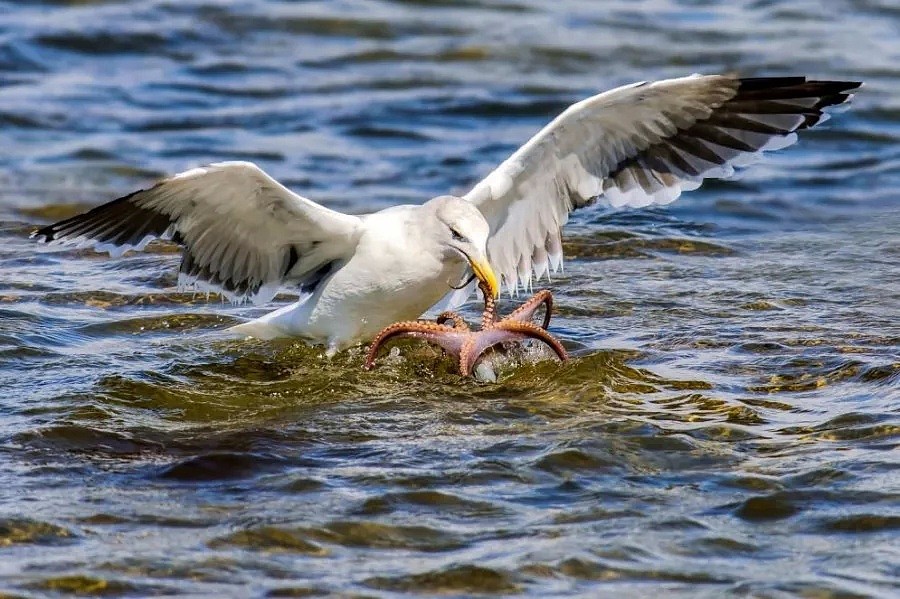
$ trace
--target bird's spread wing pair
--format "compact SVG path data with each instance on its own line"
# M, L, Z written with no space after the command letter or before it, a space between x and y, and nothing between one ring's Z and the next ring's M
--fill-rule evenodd
M824 108L845 102L860 82L810 81L802 77L749 79L697 75L683 78L629 85L590 97L569 107L463 197L478 207L490 226L488 257L510 291L562 265L560 231L571 211L600 199L614 206L642 206L672 202L683 191L698 186L704 178L727 176L762 152L794 143L796 132L824 120ZM336 260L347 259L356 251L355 234L361 218L333 211L290 191L250 162L226 162L188 171L74 217L38 230L36 235L49 242L64 242L118 253L143 247L153 238L170 238L184 246L179 282L218 291L233 300L269 301L282 284L295 283L310 289ZM460 303L468 293L461 291L452 303Z

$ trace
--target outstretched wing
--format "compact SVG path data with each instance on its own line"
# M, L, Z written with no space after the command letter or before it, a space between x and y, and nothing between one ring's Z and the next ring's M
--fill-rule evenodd
M116 255L130 249L140 250L154 238L169 238L184 246L179 276L179 285L194 285L221 293L233 301L249 300L260 304L271 299L285 280L307 285L322 277L333 263L351 255L355 248L359 218L333 211L291 192L250 162L224 162L193 169L166 179L146 190L141 190L97 207L85 213L40 229L32 235L48 242L90 247Z
M569 107L464 196L479 207L492 228L487 250L493 267L500 272L510 293L562 264L560 232L571 211L601 199L614 206L643 206L673 202L683 190L694 189L706 178L731 176L735 166L744 166L763 151L785 147L796 140L795 132L812 126L824 119L823 108L845 102L860 82L808 81L802 77L741 79L732 76L698 76L629 85L596 95Z

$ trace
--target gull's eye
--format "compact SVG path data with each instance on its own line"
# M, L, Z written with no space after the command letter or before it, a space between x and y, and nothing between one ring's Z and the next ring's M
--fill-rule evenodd
M451 227L450 229L452 236L453 239L457 241L464 241L465 239L463 235L461 234L455 229Z

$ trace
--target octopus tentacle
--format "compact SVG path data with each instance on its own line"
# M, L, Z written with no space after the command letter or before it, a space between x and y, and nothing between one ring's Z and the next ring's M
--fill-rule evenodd
M460 352L458 360L460 373L464 376L468 376L472 374L472 369L477 359L483 352L476 352L476 342L480 335L472 335L464 342Z
M436 323L441 325L445 324L449 321L453 322L452 326L455 330L464 331L470 331L470 328L463 318L456 312L452 311L444 311L437 316Z
M482 330L490 328L497 322L496 309L496 300L484 282L479 282L479 287L482 292L485 302L485 307L482 315L481 324Z
M438 345L452 354L458 353L465 339L466 331L461 331L449 326L426 321L403 321L391 325L382 330L372 342L366 357L364 368L368 370L372 369L379 350L389 341L406 337L419 338Z
M502 321L509 321L530 322L533 316L542 304L546 307L543 319L542 329L547 329L551 319L553 304L552 293L548 290L541 290L503 319Z

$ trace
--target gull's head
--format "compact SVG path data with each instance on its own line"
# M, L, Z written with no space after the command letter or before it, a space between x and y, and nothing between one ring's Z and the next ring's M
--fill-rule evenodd
M462 198L453 196L439 196L426 203L423 207L432 211L434 216L432 233L443 251L445 259L465 261L471 268L475 276L484 283L495 299L499 294L499 285L498 280L487 259L487 243L490 231L490 227L481 212L476 206Z

